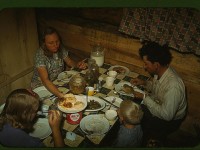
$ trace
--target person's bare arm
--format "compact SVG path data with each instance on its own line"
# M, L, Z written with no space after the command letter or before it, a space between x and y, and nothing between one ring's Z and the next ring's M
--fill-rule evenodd
M77 63L69 57L66 57L64 60L67 65L71 67L74 67L82 69L86 69L87 68L87 64L85 62L86 59L83 60L78 62L79 63Z
M60 98L64 96L63 93L61 93L58 89L52 82L51 80L50 82L47 71L45 67L40 67L38 68L37 68L39 75L44 86L52 93L56 96Z
M64 60L66 64L70 67L76 67L76 65L75 61L73 61L70 57L66 57Z
M53 137L54 143L54 147L63 147L65 146L64 141L62 137L62 135L60 129L61 118L62 118L61 114L58 112L60 111L52 110L49 113L49 124L52 130Z

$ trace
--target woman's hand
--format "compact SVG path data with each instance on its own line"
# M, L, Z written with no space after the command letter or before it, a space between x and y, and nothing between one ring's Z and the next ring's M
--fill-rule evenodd
M85 61L86 59L83 60L77 63L76 67L80 69L86 69L87 67L87 63L85 63Z

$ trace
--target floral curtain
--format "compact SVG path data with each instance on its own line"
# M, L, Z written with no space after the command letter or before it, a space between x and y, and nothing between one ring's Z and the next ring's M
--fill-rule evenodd
M132 36L142 39L142 40L153 41L157 42L161 44L168 44L172 48L176 49L178 51L186 53L193 53L200 56L200 13L198 10L190 8L126 8L124 10L124 14L120 24L119 31Z

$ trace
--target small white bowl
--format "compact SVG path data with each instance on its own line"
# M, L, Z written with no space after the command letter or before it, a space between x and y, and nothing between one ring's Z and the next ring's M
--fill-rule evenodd
M114 110L107 110L105 113L105 117L110 121L115 120L117 116L117 112Z
M117 76L117 72L112 70L111 70L107 73L108 75L109 76L115 78Z

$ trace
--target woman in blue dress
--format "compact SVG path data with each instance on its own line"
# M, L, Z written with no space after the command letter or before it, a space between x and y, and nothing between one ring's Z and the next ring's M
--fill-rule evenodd
M51 93L60 98L64 96L64 94L58 90L58 89L53 83L53 82L57 77L59 74L65 70L65 65L69 66L70 67L76 67L80 69L86 69L87 65L84 61L81 61L77 63L70 58L68 52L63 45L61 41L61 39L58 33L55 29L51 27L47 27L44 31L42 35L42 44L38 50L37 51L35 57L35 66L33 75L31 83L31 88L33 89L37 87L42 86L44 85Z

